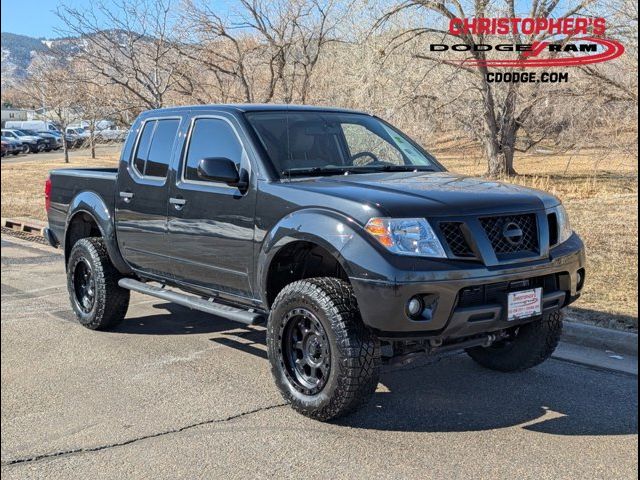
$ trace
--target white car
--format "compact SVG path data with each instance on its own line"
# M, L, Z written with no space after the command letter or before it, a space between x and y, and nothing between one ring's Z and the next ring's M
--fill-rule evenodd
M100 141L123 141L126 137L128 133L128 130L119 129L110 129L96 130L95 135L96 139Z
M78 137L81 139L88 139L90 136L90 132L89 132L83 128L77 127L67 127L66 129L66 133L70 135L73 135Z

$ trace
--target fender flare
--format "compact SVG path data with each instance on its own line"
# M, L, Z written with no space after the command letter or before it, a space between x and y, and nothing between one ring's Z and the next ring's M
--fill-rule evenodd
M67 245L69 227L76 216L83 213L89 215L97 224L104 242L111 261L117 270L124 274L131 274L132 270L121 255L117 242L115 223L113 215L102 198L96 193L92 191L84 191L76 195L70 203L65 224L64 246L65 254L65 262L66 264L68 252Z
M368 277L373 278L383 278L390 274L388 263L372 243L360 225L352 219L336 211L319 208L310 208L296 211L284 217L265 234L256 261L257 290L264 305L268 305L267 294L267 287L269 271L273 259L283 247L297 241L306 241L324 248L335 258L350 278ZM375 268L368 271L373 265Z

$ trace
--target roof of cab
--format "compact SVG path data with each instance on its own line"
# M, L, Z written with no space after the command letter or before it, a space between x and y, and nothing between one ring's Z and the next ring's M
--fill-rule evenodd
M350 113L367 114L364 112L347 109L331 107L303 105L281 104L211 104L207 105L195 105L170 107L146 111L141 115L155 114L153 115L176 113L187 111L208 111L212 110L225 111L231 113L239 113L261 111L306 111L329 112Z

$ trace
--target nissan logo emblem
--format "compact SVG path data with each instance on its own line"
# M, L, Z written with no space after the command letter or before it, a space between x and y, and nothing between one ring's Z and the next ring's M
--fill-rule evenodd
M513 222L510 222L505 224L503 228L503 235L508 242L513 245L517 245L520 244L523 238L523 234L522 230L519 225Z

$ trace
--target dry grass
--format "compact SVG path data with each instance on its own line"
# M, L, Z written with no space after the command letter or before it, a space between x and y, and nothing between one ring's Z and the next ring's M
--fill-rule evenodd
M3 159L1 170L1 209L3 218L27 217L46 221L46 213L44 209L44 185L47 174L50 170L58 168L84 168L97 166L104 167L116 167L119 154L119 147L111 146L101 146L97 148L96 159L91 159L88 150L76 150L70 152L70 163L66 164L61 153L54 153L31 155L24 158L31 160L18 163L10 163ZM15 157L16 161L23 157ZM8 160L13 160L13 156Z
M582 237L587 247L588 275L584 294L571 311L571 315L579 320L615 328L637 329L638 291L637 287L638 257L638 172L636 159L618 155L614 152L596 150L578 154L550 155L535 154L519 156L514 164L521 175L508 181L552 192L563 200L571 216L573 227ZM46 159L23 163L2 163L2 217L26 217L45 219L43 204L43 187L47 172L52 168L102 166L116 166L118 151L110 146L99 150L97 159L93 160L84 152L73 152L70 165L57 158ZM442 163L452 171L473 175L481 175L486 169L479 152L469 145L465 148L444 148L435 152Z

